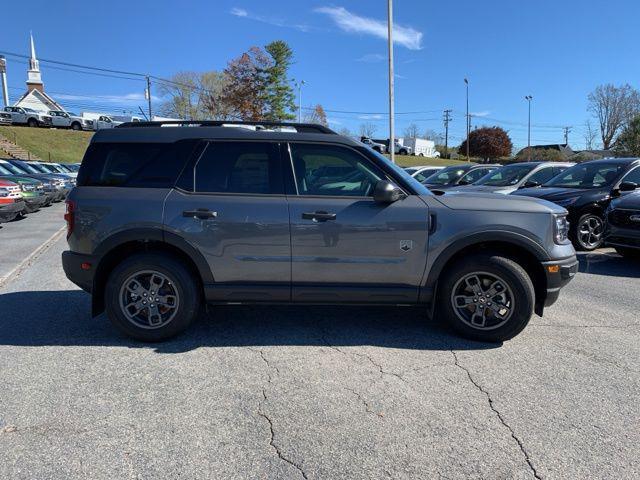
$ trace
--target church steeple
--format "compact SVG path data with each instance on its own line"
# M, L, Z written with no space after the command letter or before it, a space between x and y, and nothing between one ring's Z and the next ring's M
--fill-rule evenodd
M33 35L30 32L30 54L27 84L28 91L37 90L41 92L44 90L41 75L39 68L39 63L36 57Z

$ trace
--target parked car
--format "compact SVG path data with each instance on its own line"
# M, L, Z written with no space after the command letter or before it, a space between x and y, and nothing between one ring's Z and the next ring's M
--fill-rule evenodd
M122 122L116 121L107 115L99 114L88 113L84 112L86 113L82 113L82 119L93 121L93 130L97 131L97 130L113 128L122 124Z
M41 181L46 195L49 196L50 202L58 202L64 199L66 195L66 191L61 195L61 191L64 187L57 184L57 179L43 174L31 173L15 165L9 161L0 159L0 174L11 175L30 178Z
M613 200L608 207L606 216L607 220L604 240L606 245L615 248L618 253L624 257L635 259L640 259L640 192L622 196ZM627 188L631 188L630 184Z
M590 251L598 248L602 245L605 225L605 212L612 199L636 188L640 181L640 158L611 158L581 163L569 168L540 187L522 189L512 194L527 196L548 200L568 209L571 228L570 235L576 249Z
M65 185L68 189L72 188L75 184L75 176L67 172L64 172L53 164L49 162L34 161L30 161L29 164L34 168L42 173L56 175L66 181L66 185Z
M487 174L492 172L498 168L500 168L500 164L482 164L470 163L451 166L444 168L433 174L422 183L430 189L440 191L454 189L464 185L472 184Z
M39 112L30 108L24 107L18 107L8 106L4 107L4 111L10 115L12 124L19 125L26 125L30 127L52 127L52 117L42 112Z
M14 182L6 180L0 178L0 224L14 220L25 208L25 204L21 192L20 186Z
M544 162L524 162L503 166L489 173L470 185L462 187L467 192L479 192L509 194L521 188L531 188L540 186L544 183L546 183L566 169L574 165L574 163Z
M461 194L436 197L402 169L368 147L319 125L285 124L296 132L272 131L283 124L263 122L257 131L234 127L232 122L191 122L192 128L162 128L161 122L103 130L94 135L80 168L78 183L67 199L68 251L63 252L63 267L69 279L93 295L93 314L105 311L116 327L129 336L146 341L160 341L182 332L197 316L203 303L225 304L252 303L422 305L425 312L435 312L461 334L490 342L510 339L525 328L534 311L541 315L577 271L576 253L567 237L566 211L550 203L523 197ZM323 167L325 174L316 177L313 172Z
M445 167L441 166L417 166L415 167L409 167L405 168L405 171L414 178L421 183L424 183L428 177L441 170Z
M12 120L10 112L0 111L0 125L10 125L12 124Z
M50 190L53 195L53 201L58 202L64 199L69 191L73 188L73 184L69 178L65 175L59 174L44 173L36 168L27 161L12 159L4 161L3 165L15 175L25 175L42 181L46 192Z
M49 206L52 202L53 197L47 194L44 190L44 186L42 181L27 176L13 175L0 164L0 178L14 183L19 186L25 204L23 212L26 213L31 213L36 211L43 207Z
M77 172L70 169L64 164L52 162L32 162L38 164L44 168L51 173L61 174L74 179L77 177Z
M380 153L384 153L387 149L385 144L374 142L371 138L367 137L361 137L361 142L368 146L374 150L379 152Z
M52 126L59 128L67 128L75 130L94 130L94 121L92 120L83 118L71 112L67 112L59 110L52 110L48 112L52 119Z

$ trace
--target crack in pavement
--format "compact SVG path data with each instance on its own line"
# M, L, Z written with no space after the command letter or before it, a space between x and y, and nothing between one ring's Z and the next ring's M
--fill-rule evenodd
M268 422L270 431L270 438L269 443L276 453L279 458L293 467L298 470L304 479L308 480L308 477L302 467L286 456L275 442L275 430L273 421L264 410L263 406L268 399L266 386L262 386L262 399L258 405L258 415L265 419ZM280 372L277 366L271 364L262 349L258 350L250 348L250 350L259 353L260 357L267 367L267 385L271 385L273 380L271 369L275 370L278 376Z
M480 384L476 382L467 368L460 364L456 353L452 349L451 352L454 358L455 366L464 371L472 384L481 392L486 396L490 408L495 414L504 427L508 429L512 438L516 441L532 473L536 479L542 480L542 477L538 473L530 457L521 440L518 438L513 429L506 421L500 412L495 406L492 398L488 391L483 388Z
M344 387L344 389L350 392L355 395L358 399L365 407L365 412L373 414L380 418L384 418L384 414L381 412L376 412L371 406L367 400L358 392L354 389L348 387Z

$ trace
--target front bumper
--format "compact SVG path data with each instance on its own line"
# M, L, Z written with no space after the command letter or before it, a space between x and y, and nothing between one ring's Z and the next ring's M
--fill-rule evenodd
M579 270L579 263L575 254L573 256L558 260L543 262L543 267L546 275L547 285L546 298L544 304L545 307L553 305L557 300L559 296L560 290L570 282Z
M65 274L69 280L88 293L91 293L93 286L93 280L95 271L97 264L93 256L89 255L81 254L69 251L64 251L62 254L62 263ZM88 263L89 268L85 268Z
M635 249L640 249L640 225L633 228L620 227L609 224L605 233L604 241L606 246L630 248Z

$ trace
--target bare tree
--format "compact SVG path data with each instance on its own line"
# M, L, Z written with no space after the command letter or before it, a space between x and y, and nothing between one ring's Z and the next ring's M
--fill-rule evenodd
M410 138L414 139L419 137L419 126L414 123L410 123L404 130L404 137L406 138Z
M628 84L617 86L610 84L598 86L588 97L588 111L592 113L597 120L604 149L610 149L615 143L616 138L622 128L628 124L631 120L640 110L640 95L637 90Z
M320 124L328 127L328 122L326 114L324 109L321 104L317 104L314 108L310 113L305 114L304 119L305 123L311 123Z
M441 133L436 132L436 131L431 129L427 129L424 133L422 137L423 139L434 141L435 144L440 145L444 144L444 135Z
M214 71L208 72L177 72L168 82L159 82L158 87L159 91L166 100L160 107L160 112L166 116L190 120L195 119L224 119L228 117L228 110L221 98L222 93L226 80L222 73Z
M594 150L594 143L597 136L597 133L590 120L587 120L584 125L585 129L584 131L585 149L588 150Z
M350 137L354 136L353 135L353 133L346 127L342 127L339 131L338 133L343 136Z
M359 130L360 136L367 137L371 137L374 135L378 128L376 124L370 123L364 123L360 125Z

